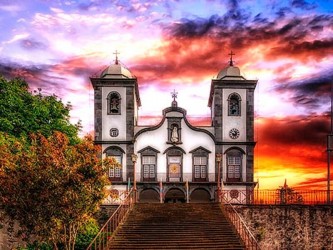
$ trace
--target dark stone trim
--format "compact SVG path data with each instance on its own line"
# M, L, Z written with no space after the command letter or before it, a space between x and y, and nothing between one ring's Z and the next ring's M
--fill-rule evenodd
M138 151L137 152L137 153L141 153L147 150L150 150L156 153L160 153L160 151L155 149L152 147L150 146L148 146Z
M257 182L229 182L223 181L223 184L226 186L230 185L231 186L236 186L234 185L243 186L250 186L255 187L257 184Z
M178 150L184 153L185 154L187 153L181 148L176 146L172 146L168 148L162 153L165 154L170 150Z
M141 106L141 101L139 93L138 83L137 82L137 78L129 79L114 79L96 78L90 77L90 80L94 89L100 87L131 87L131 86L135 88L135 92L137 99L137 105L140 106Z
M219 80L213 79L211 83L210 93L208 101L208 106L211 107L212 107L213 100L213 96L215 91L215 89L255 89L257 84L258 80Z
M205 130L201 128L195 127L189 123L189 122L185 116L184 118L185 124L191 129L198 132L202 132L208 135L212 138L212 139L215 144L215 136L206 130Z
M163 117L159 124L158 124L154 126L145 128L137 132L134 136L134 142L138 136L143 133L148 131L152 131L157 129L161 127L163 124L166 118L164 115Z
M95 139L94 144L133 144L133 141L114 141L116 140L110 141L100 141L96 140Z
M116 148L117 149L124 154L125 154L125 151L120 147L116 145L110 145L110 146L106 148L103 152L104 154L108 149L112 148Z
M215 144L215 137L213 134L206 130L201 128L196 127L190 124L186 117L186 110L182 108L178 107L169 107L163 110L163 117L159 124L156 125L151 127L144 128L136 133L134 136L134 142L138 136L143 133L148 131L152 131L157 129L160 128L168 117L166 117L166 114L170 112L179 112L183 114L183 118L185 122L186 125L191 129L198 132L202 132L208 135L212 138L212 139ZM178 144L176 143L171 143L174 144Z
M193 153L198 150L202 150L208 153L210 153L212 152L208 150L201 146L198 147L190 151L189 152L189 153Z
M224 154L228 153L228 151L233 150L237 150L241 152L245 155L246 155L246 152L242 149L238 147L230 147L232 148L227 148L229 149L225 150Z
M257 143L253 141L241 142L225 142L221 141L223 142L217 142L214 144L219 145L240 145L238 146L243 145L248 145L255 146L256 144Z

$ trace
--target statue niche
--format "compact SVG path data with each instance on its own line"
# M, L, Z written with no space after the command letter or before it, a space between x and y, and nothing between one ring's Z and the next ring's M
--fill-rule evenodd
M176 125L175 124L172 128L171 136L171 140L170 141L174 143L179 142L178 126Z

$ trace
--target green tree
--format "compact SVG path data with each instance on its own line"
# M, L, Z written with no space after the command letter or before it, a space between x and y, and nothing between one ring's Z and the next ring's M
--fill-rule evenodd
M105 169L116 164L115 160L108 158L102 163L99 156L100 148L93 144L92 138L88 136L75 145L70 144L68 137L64 133L56 132L47 138L40 134L34 134L30 136L31 143L25 143L24 139L19 140L8 134L0 133L0 202L6 215L20 224L21 233L28 241L32 238L41 243L51 243L54 249L58 249L59 245L68 250L74 250L75 242L78 230L94 213L105 196L104 186L108 183L105 173Z
M64 105L55 95L49 96L43 96L41 93L41 88L33 93L29 91L29 86L24 80L17 78L8 81L4 78L0 76L0 131L8 133L16 137L28 137L30 133L40 133L48 138L54 131L59 131L67 135L71 143L76 143L79 141L78 132L81 127L80 123L74 125L70 123L70 117L69 113L71 108L71 104Z

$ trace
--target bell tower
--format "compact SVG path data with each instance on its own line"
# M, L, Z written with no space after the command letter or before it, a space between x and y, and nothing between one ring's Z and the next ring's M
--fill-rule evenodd
M208 104L211 109L212 126L214 127L216 153L222 154L222 161L221 178L225 189L238 190L244 190L256 186L253 180L254 166L254 149L255 145L254 138L254 91L258 80L246 80L240 73L240 69L234 66L233 55L232 50L230 54L230 60L227 66L219 72L216 78L212 79L209 100Z
M137 124L138 116L138 107L141 105L138 87L137 78L132 74L130 70L120 63L118 59L118 51L115 52L116 57L115 62L104 69L100 75L95 77L90 78L94 91L94 107L95 143L102 146L103 157L109 156L113 156L121 163L122 167L117 173L113 172L108 175L113 182L125 182L129 178L133 179L133 164L131 160L131 156L134 152L133 140L134 134L134 128Z

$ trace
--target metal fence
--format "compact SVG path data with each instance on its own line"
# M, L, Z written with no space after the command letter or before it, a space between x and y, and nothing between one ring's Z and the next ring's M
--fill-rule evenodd
M229 203L234 204L244 204L267 205L275 205L298 204L313 205L328 204L327 199L328 194L327 190L295 190L291 188L287 187L274 190L257 190L253 189L245 190L221 190L221 199ZM330 190L330 204L332 204L333 196L333 192Z
M232 223L243 242L244 242L246 249L251 250L259 250L260 248L257 241L242 217L241 217L235 209L232 204L228 203L225 202L227 201L223 201L222 209L224 213L230 222Z
M116 210L113 214L104 225L94 239L90 244L87 249L88 250L99 250L108 249L110 246L111 239L115 230L116 230L119 224L123 222L126 216L133 206L135 202L135 194L133 190L131 190L127 195L123 201Z

